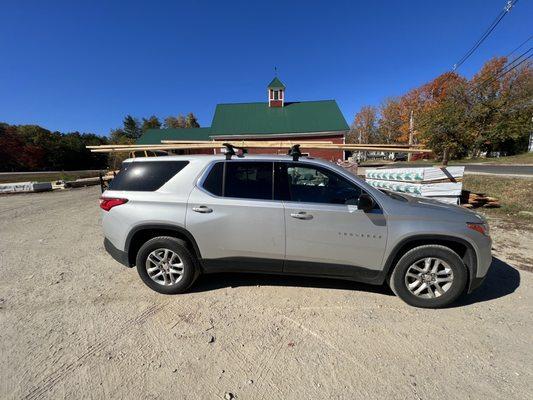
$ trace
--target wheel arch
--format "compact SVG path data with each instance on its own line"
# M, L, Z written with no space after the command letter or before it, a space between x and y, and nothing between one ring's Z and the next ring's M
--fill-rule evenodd
M198 246L192 234L188 230L181 226L169 224L144 224L134 227L129 233L126 239L125 246L125 250L128 255L128 260L130 267L134 266L137 253L143 243L154 237L161 236L171 236L185 241L189 248L197 258L199 261L201 258L201 254Z
M416 235L404 239L397 243L387 258L384 266L383 279L388 279L390 276L394 267L401 257L408 251L416 247L423 245L441 245L449 248L460 256L467 268L468 276L468 282L467 287L469 292L473 281L476 276L477 266L477 257L474 247L466 239L445 235Z

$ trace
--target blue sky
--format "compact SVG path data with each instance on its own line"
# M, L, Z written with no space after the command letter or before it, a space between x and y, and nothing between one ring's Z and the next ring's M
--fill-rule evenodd
M214 1L33 1L3 0L0 6L0 121L15 124L38 124L52 130L91 132L103 134L120 125L126 113L140 117L154 114L161 117L194 111L203 127L210 125L216 103L266 101L266 86L274 75L274 66L278 66L278 75L287 86L286 101L336 99L349 124L362 104L378 104L388 96L400 95L446 71L462 56L494 19L505 4L504 0L388 1ZM475 54L461 67L460 72L469 77L489 58L509 52L532 34L533 5L531 0L520 0Z

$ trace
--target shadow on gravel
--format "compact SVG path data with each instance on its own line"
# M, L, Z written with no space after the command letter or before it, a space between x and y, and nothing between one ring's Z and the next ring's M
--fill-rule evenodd
M481 286L470 294L464 296L451 307L458 307L491 300L506 296L513 293L520 286L520 275L517 269L503 261L495 257L493 257L492 263L485 280Z
M270 286L303 287L362 291L377 293L390 296L395 296L387 285L372 285L336 279L292 276L234 273L220 273L222 274L202 275L191 288L190 292L201 292L219 289L227 287L258 286ZM450 307L459 307L500 298L512 293L520 286L520 274L516 269L503 261L494 257L486 279L480 287L470 294L464 296Z
M393 292L389 289L387 285L371 285L351 281L328 278L322 278L295 276L239 273L219 273L200 276L198 280L190 289L191 292L203 292L228 287L255 286L274 286L297 287L322 288L328 289L349 290L363 291L387 295L394 296Z

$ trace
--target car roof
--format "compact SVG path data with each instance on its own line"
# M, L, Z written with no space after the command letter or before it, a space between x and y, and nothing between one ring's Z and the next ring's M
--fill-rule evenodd
M140 157L127 159L123 162L138 162L161 161L202 160L202 161L221 160L225 160L225 154L208 155L202 154L194 154L192 155L170 155L151 157ZM241 157L235 155L230 159L233 161L259 160L280 161L292 161L292 157L287 155L276 155L254 154L246 154ZM303 156L299 160L318 160L311 157ZM325 160L319 160L327 163L329 163Z

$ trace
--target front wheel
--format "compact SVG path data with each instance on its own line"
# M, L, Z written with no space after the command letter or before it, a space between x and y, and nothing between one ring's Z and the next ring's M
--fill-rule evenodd
M437 308L444 307L454 302L463 292L467 283L468 276L466 267L459 255L447 247L439 245L423 245L410 250L403 255L396 265L391 275L390 284L392 291L405 302L413 306L425 308Z
M163 236L152 238L142 245L137 254L136 261L137 270L140 277L147 286L160 293L167 294L175 294L182 293L188 289L194 281L197 274L196 261L194 256L189 250L185 242L179 239L172 237Z

